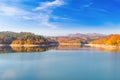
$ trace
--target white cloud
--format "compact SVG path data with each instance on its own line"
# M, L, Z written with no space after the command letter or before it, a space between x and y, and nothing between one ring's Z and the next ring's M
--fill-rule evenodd
M36 7L35 10L42 10L50 8L52 8L60 6L64 4L63 0L56 0L52 2L44 2L39 5L41 6Z
M0 5L0 15L15 16L26 15L28 13L24 11L15 7L8 6L4 5Z
M41 17L41 22L42 24L52 28L54 29L55 27L56 29L56 25L52 23L49 22L50 16L51 15L49 15L45 14L47 15L42 15L45 17Z
M62 0L54 0L56 1L48 2L43 2L39 4L41 5L37 7L33 10L36 11L40 12L39 13L39 15L40 23L41 23L46 26L53 28L56 28L57 25L54 24L49 22L49 19L52 18L52 13L54 10L54 8L58 7L64 4L64 1Z
M53 0L55 1L48 2L44 2L40 3L40 5L32 9L30 10L32 11L28 11L17 7L5 5L6 4L0 4L0 16L15 16L13 17L17 18L15 17L20 18L27 20L33 20L37 21L40 25L46 26L51 28L55 28L58 26L54 24L56 23L51 23L50 21L50 17L51 19L53 15L52 14L52 13L54 10L56 8L63 5L64 3L64 1L62 0Z
M31 20L32 18L27 16L23 16L22 18L27 20Z

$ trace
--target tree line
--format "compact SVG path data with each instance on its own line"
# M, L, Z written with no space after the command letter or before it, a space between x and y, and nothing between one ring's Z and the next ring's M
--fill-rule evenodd
M0 44L22 44L20 45L25 44L35 44L35 45L47 43L53 42L53 41L49 39L44 37L45 36L40 35L36 35L32 33L28 32L22 32L18 33L12 32L6 31L8 32L0 32Z

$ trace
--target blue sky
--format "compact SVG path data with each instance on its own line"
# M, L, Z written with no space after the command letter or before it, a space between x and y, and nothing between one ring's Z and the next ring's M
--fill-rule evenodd
M120 0L0 0L0 31L4 31L25 32L32 32L37 34L46 35L64 35L74 33L101 33L105 34L120 33Z

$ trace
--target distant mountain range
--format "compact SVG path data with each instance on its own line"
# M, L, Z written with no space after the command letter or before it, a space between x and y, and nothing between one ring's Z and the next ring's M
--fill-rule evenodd
M106 35L94 33L90 33L86 34L77 33L75 34L70 34L66 36L60 36L52 37L48 37L56 41L61 42L66 42L64 41L69 42L67 41L71 40L69 41L74 40L76 43L78 39L79 40L83 42L81 43L87 43L93 40L99 39L105 37Z
M85 34L77 33L75 34L69 34L68 37L74 38L78 38L86 40L89 39L93 40L94 39L98 39L103 37L107 35L102 34L92 33Z

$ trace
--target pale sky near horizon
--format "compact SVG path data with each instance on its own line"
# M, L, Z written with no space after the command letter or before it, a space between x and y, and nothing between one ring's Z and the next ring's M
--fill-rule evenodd
M32 32L36 34L47 35L64 35L74 33L92 33L109 34L120 33L120 0L0 0L0 31L4 31L25 32Z

